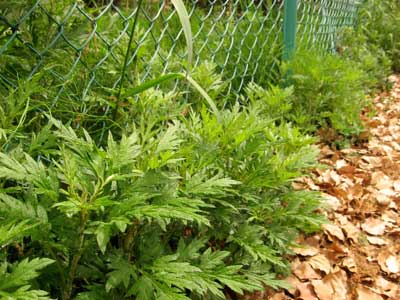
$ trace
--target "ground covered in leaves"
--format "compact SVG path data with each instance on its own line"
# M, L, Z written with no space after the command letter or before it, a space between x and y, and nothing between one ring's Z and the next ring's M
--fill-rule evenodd
M322 192L330 208L326 213L331 223L325 226L323 232L315 235L302 237L299 243L303 246L293 250L297 255L292 258L292 274L288 279L293 289L256 295L253 299L286 300L298 299L309 300L400 300L400 294L400 161L400 76L393 76L389 79L395 83L392 91L378 96L373 101L376 112L375 117L365 120L369 134L368 141L357 147L337 151L325 145L321 145L321 155L320 162L331 167L314 171L315 177L303 179L296 183L296 188L317 190Z

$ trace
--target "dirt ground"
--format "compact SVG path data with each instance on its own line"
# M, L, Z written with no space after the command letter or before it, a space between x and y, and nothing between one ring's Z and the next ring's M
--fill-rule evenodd
M393 89L376 97L371 109L376 111L375 116L369 119L365 113L364 119L367 129L365 141L352 148L340 150L333 149L324 144L320 145L321 151L320 162L331 167L315 170L311 178L304 178L295 183L295 188L317 190L322 192L329 208L325 213L332 224L324 226L323 232L310 236L304 236L298 241L302 247L294 249L296 255L292 257L292 273L288 280L294 288L289 290L273 291L253 295L248 299L289 300L297 299L308 300L400 300L400 132L400 76L391 76L389 80L393 82Z

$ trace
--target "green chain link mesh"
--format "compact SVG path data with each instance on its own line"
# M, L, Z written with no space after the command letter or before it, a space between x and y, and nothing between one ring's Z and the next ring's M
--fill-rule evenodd
M335 51L335 42L340 28L348 26L354 26L356 22L358 9L359 5L359 1L349 0L323 0L319 1L311 0L301 0L298 4L298 44L302 47L308 48L313 47L325 51Z
M82 99L95 89L116 87L120 79L120 71L127 45L132 22L137 11L136 1L128 0L111 1L91 0L82 1L70 0L11 0L0 2L0 83L4 90L17 86L18 79L32 79L39 71L46 76L41 77L42 86L57 91L52 101L56 103L60 95ZM190 15L194 38L194 63L197 67L206 61L214 63L227 82L226 95L238 95L247 82L265 83L274 78L282 51L283 14L284 0L189 0L185 2ZM185 42L179 20L170 2L165 0L147 0L141 9L133 49L129 61L129 81L136 83L170 71L183 71L186 52ZM326 50L334 50L336 33L340 27L354 25L358 4L356 0L298 0L298 44L307 47L316 47Z

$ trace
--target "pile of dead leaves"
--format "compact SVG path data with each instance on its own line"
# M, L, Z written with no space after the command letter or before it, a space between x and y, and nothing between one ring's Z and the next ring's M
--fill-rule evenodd
M331 167L321 170L315 170L315 178L305 178L294 184L296 188L322 191L329 209L325 212L331 223L324 226L323 232L312 236L303 237L299 240L300 248L293 249L296 254L292 261L292 274L288 279L293 288L288 290L276 292L268 291L249 299L285 300L290 299L317 300L400 300L400 215L399 211L400 205L400 77L393 76L394 87L392 91L381 95L373 101L376 108L376 116L367 121L370 135L369 140L362 147L336 151L322 144L320 162Z

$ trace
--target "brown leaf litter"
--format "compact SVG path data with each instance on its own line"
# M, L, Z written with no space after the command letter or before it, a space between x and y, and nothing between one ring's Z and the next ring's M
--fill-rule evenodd
M376 115L371 119L364 118L369 130L369 139L362 146L340 150L331 149L326 145L320 145L321 153L320 162L331 167L323 170L315 170L313 177L303 178L294 184L294 188L299 189L305 188L322 192L326 205L331 208L324 212L331 222L323 227L323 231L312 236L305 236L299 239L300 247L293 249L294 255L292 259L292 273L287 280L293 288L287 290L273 291L269 290L254 297L247 295L244 299L298 300L400 300L400 215L400 76L390 76L394 86L391 92L386 92L373 99Z

